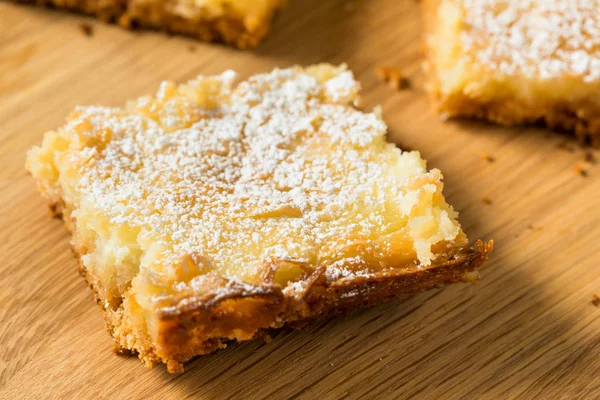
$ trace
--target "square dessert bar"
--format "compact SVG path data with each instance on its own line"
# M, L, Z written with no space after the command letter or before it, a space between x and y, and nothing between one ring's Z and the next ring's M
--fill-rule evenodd
M440 111L446 116L466 116L480 118L506 125L542 123L552 128L573 132L581 142L600 146L600 0L422 0L422 6L425 26L427 61L425 66L430 78L430 90L436 99Z
M222 42L243 49L256 47L269 31L272 19L277 10L283 7L285 0L204 0L196 1L176 0L167 2L159 0L54 0L16 0L23 2L32 2L95 16L107 22L116 22L124 28L142 27L183 34L210 42Z
M232 70L219 76L201 77L181 85L163 81L155 97L142 97L123 108L77 107L63 127L45 134L43 144L28 153L27 167L37 181L39 189L73 233L72 246L79 257L82 272L88 280L105 315L109 330L121 348L136 352L149 365L163 361L171 372L181 370L184 361L226 346L228 340L250 340L267 330L288 324L298 326L319 317L402 297L452 282L473 280L475 269L483 264L493 244L478 241L471 247L456 218L457 214L442 196L442 177L439 170L428 171L418 152L404 152L385 140L386 126L378 113L363 113L353 107L360 87L345 66L318 65L304 68L296 67L254 76L235 86Z

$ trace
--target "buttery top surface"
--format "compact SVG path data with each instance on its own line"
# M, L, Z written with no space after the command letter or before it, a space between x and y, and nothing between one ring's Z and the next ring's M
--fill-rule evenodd
M323 65L306 68L289 68L255 76L235 87L231 70L217 77L202 77L180 86L165 81L155 97L142 97L125 108L80 107L72 114L67 125L57 132L66 148L56 163L61 176L57 178L66 201L76 204L74 215L80 226L87 220L95 232L110 232L109 238L99 246L120 246L140 251L140 269L154 275L190 279L186 265L193 265L193 277L212 271L252 283L259 281L265 266L288 262L327 266L330 279L392 267L429 265L435 257L433 245L464 238L453 212L442 196L441 174L436 170L427 173L424 162L416 152L404 153L385 140L386 126L377 113L363 113L352 106L360 87L346 68ZM283 284L302 271L290 271ZM92 262L89 256L83 256L84 263Z

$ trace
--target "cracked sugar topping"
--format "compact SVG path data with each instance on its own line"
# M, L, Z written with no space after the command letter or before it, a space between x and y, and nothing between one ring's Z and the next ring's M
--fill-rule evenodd
M466 52L478 62L498 72L509 75L522 74L526 76L546 79L569 76L579 77L588 82L600 80L600 0L461 0L464 14L464 25L462 29L462 41Z
M91 210L107 219L116 232L123 228L131 246L141 249L140 267L155 274L171 274L183 282L214 269L226 277L238 277L250 283L257 279L266 263L307 263L311 265L333 265L331 275L342 276L353 273L350 269L338 269L347 258L358 268L377 269L392 265L429 265L434 258L433 244L454 240L461 234L455 212L443 201L440 171L426 172L425 163L416 152L404 153L385 140L386 126L377 114L361 112L352 107L360 87L346 67L317 66L277 70L253 77L235 87L232 71L216 77L202 77L181 86L163 82L156 97L145 97L128 105L127 110L97 107L78 108L64 131L77 133L69 139L73 150L66 155L77 161L79 214ZM288 267L286 280L304 272Z

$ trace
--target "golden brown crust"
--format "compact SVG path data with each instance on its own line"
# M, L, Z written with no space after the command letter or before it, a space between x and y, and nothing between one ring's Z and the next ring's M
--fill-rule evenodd
M300 292L288 293L280 287L266 282L261 285L260 295L246 293L243 286L230 285L226 296L217 297L214 293L195 300L175 303L175 307L165 308L159 311L158 339L154 342L143 332L136 328L124 311L123 303L113 307L106 305L99 294L101 292L98 281L88 274L82 263L80 269L93 290L96 298L103 310L108 329L121 350L133 350L149 367L160 362L166 363L169 372L182 372L184 362L198 355L203 355L224 347L229 340L249 340L261 335L268 328L277 328L287 325L299 327L315 319L337 313L342 313L392 300L401 298L436 287L461 281L473 282L472 272L483 265L493 248L493 242L484 243L478 240L472 248L465 247L456 250L455 254L447 260L425 268L394 268L364 276L347 277L328 282L323 267L317 269L305 278ZM60 200L50 207L58 215L71 215ZM228 282L223 278L216 278L214 284L223 286ZM85 249L73 249L79 258L85 254ZM65 218L66 226L71 230L75 227Z
M542 125L552 129L572 133L580 143L590 145L597 148L600 146L600 109L595 113L590 112L582 115L579 106L566 103L564 105L546 109L532 108L516 99L504 99L500 101L479 102L459 93L448 96L444 96L440 91L433 89L431 92L438 111L446 117L469 117L492 122L506 126L531 125ZM436 78L430 72L429 79L433 82Z
M161 30L176 34L183 34L203 41L225 43L241 49L251 49L256 47L269 32L271 20L277 10L283 5L283 1L269 13L261 18L244 19L243 16L229 15L213 18L200 19L196 18L187 19L170 11L166 5L149 3L133 7L123 0L111 0L107 1L93 0L17 0L16 1L26 3L34 2L39 5L58 8L93 16L105 22L117 23L122 27L128 29L137 27Z
M435 44L431 43L431 34L439 24L437 14L440 0L423 0L420 2L424 29L424 50L425 58L423 66L427 81L427 88L437 111L446 118L455 117L468 117L488 121L506 126L531 125L541 125L549 128L574 134L580 143L600 147L600 108L591 102L571 102L566 99L563 103L550 106L526 103L514 97L492 98L484 101L470 97L461 92L446 94L441 91L441 84L436 64L432 61L436 52Z
M358 308L375 305L386 301L401 298L439 286L462 281L468 282L472 281L472 277L469 273L482 266L493 249L493 241L487 242L478 241L471 248L467 247L459 249L455 256L451 259L430 267L419 269L391 269L366 276L343 278L330 283L323 279L317 279L304 295L300 304L294 304L293 309L289 312L287 321L299 322L319 318L329 314L349 311Z

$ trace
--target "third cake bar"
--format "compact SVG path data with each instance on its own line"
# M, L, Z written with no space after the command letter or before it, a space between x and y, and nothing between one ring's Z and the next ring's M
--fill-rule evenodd
M430 76L430 88L437 101L440 111L447 116L471 116L507 125L542 123L552 128L574 132L580 141L600 145L600 0L422 0L425 27L427 60L427 71Z
M452 210L442 195L442 174L436 169L428 171L418 152L404 152L385 140L386 126L378 113L363 113L353 107L360 87L346 67L320 65L304 68L297 67L260 74L234 86L232 70L219 76L201 77L182 85L164 82L155 96L142 97L123 108L77 107L63 127L46 134L42 145L28 154L28 167L42 192L73 234L73 248L103 310L111 333L120 347L137 352L146 363L166 362L171 371L181 370L181 362L225 346L228 340L249 340L267 328L302 324L312 319L405 296L449 283L474 279L474 270L483 264L493 244L477 242L471 247Z

